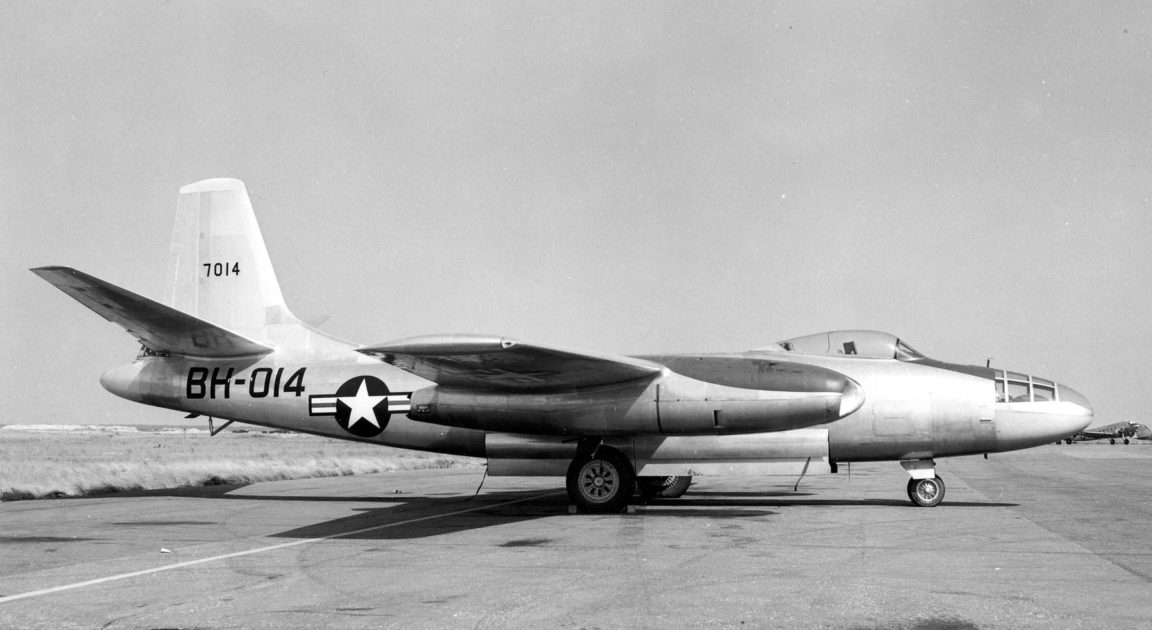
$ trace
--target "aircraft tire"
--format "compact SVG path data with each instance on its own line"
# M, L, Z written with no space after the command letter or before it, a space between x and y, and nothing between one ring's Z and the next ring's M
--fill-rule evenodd
M617 450L607 447L600 447L593 455L578 455L569 466L566 477L567 491L570 499L580 511L603 513L621 512L626 508L635 490L636 484L636 477L628 460Z
M910 479L907 486L907 493L912 503L920 507L935 507L941 503L945 494L945 487L941 478L938 475L931 479Z
M692 482L692 476L682 475L680 476L646 477L637 477L636 482L641 497L645 499L658 498L678 498L684 494Z

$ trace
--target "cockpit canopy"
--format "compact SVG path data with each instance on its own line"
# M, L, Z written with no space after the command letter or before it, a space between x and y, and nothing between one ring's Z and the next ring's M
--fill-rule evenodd
M891 334L878 331L852 330L819 333L778 342L778 346L787 351L808 354L815 354L913 361L927 358Z

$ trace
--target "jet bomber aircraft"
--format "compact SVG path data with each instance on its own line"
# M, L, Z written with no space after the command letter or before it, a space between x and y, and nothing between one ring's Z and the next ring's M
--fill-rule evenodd
M40 267L31 271L138 339L142 347L133 362L102 374L102 386L124 399L201 416L402 448L485 458L489 475L564 476L570 500L582 512L622 511L638 492L643 497L676 497L684 492L694 475L734 474L804 476L860 461L898 460L910 476L906 493L914 505L929 507L940 504L946 489L935 469L935 458L1008 451L1049 443L1085 429L1093 415L1085 396L1052 380L1010 371L948 363L925 357L894 335L871 331L837 331L801 337L736 353L624 356L568 349L496 336L450 334L422 336L365 346L337 339L299 321L286 306L243 182L233 179L211 179L181 187L163 304L68 267Z

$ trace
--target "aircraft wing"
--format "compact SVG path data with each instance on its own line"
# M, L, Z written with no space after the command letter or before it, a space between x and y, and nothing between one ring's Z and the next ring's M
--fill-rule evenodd
M1111 432L1089 431L1081 431L1080 436L1084 439L1102 439L1111 437L1115 437L1115 434Z
M444 335L415 337L357 350L361 353L379 358L383 361L441 385L512 392L543 392L596 386L654 377L662 373L664 367L657 363L628 357L574 351L542 345L524 343L505 338L473 335Z
M51 266L32 269L31 271L106 319L122 327L153 352L219 358L259 355L270 353L272 348L220 327L68 267Z

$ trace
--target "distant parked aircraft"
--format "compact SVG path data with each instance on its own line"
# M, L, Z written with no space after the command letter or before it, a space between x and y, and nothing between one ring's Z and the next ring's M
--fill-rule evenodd
M910 476L906 493L914 504L931 508L943 500L945 486L935 470L936 457L1009 451L1048 443L1086 428L1094 413L1088 401L1074 390L1047 379L983 367L950 364L923 356L894 335L870 331L839 331L796 338L753 350L733 353L626 356L566 349L496 336L437 334L366 346L338 340L301 322L286 307L243 183L215 178L181 188L164 305L68 267L42 267L32 271L138 339L143 347L132 364L106 371L100 381L110 392L133 401L203 416L398 447L488 458L488 475L564 475L571 502L586 511L621 511L635 494L678 496L696 474L804 474L835 471L841 463L898 460ZM396 308L417 308L398 299Z
M1109 439L1111 444L1115 444L1118 438L1125 444L1129 444L1131 439L1140 439L1147 440L1152 439L1152 431L1146 425L1136 422L1120 422L1088 428L1076 434L1065 439L1066 443L1070 444L1074 441L1082 441L1102 439Z

